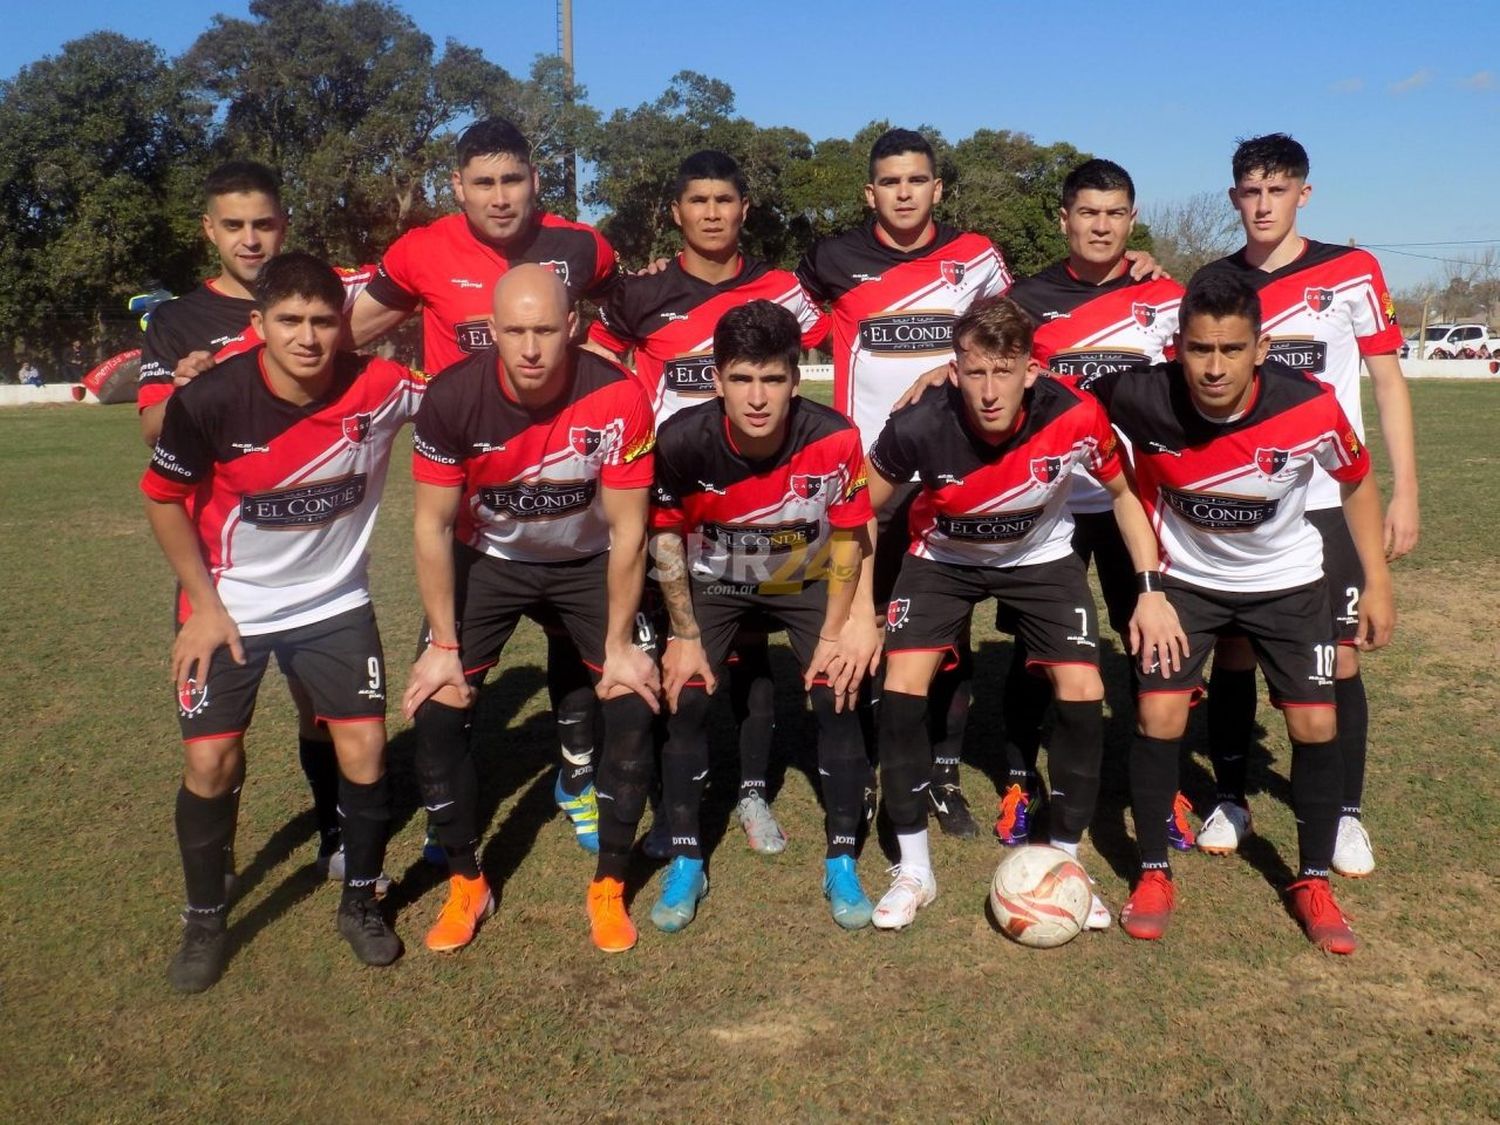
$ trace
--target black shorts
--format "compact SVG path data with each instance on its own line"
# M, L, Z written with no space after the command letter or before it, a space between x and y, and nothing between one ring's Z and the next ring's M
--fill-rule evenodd
M883 614L897 580L911 541L909 521L910 510L921 490L919 482L896 484L890 501L879 516L877 523L877 536L873 558L872 590L877 614Z
M316 719L325 723L384 721L386 709L386 680L382 646L372 605L367 604L315 623L278 632L241 637L247 662L236 665L226 648L220 648L211 659L205 689L179 691L177 700L183 741L193 742L242 734L250 725L261 683L272 654L289 677L298 680L312 702Z
M1061 559L1042 564L1001 568L948 564L907 554L887 608L885 652L948 650L947 666L955 661L973 606L990 596L998 599L999 614L1028 646L1027 667L1067 664L1098 665L1098 629L1096 611L1082 564L1076 555L1070 554Z
M1342 508L1331 508L1307 512L1306 518L1321 534L1323 545L1323 569L1337 642L1342 645L1354 645L1357 632L1359 603L1365 576L1349 531Z
M1135 610L1137 599L1134 566L1120 532L1114 515L1111 511L1099 513L1074 513L1075 529L1072 539L1072 549L1086 569L1091 561L1095 564L1111 627L1122 640L1128 641L1128 627ZM1016 633L1015 615L1002 604L997 606L996 628L1005 632Z
M1188 585L1168 576L1164 581L1166 594L1188 639L1189 655L1184 667L1168 677L1159 669L1140 676L1140 694L1201 692L1203 667L1219 635L1242 635L1250 641L1267 682L1271 700L1277 707L1333 705L1335 642L1327 608L1326 584L1323 580L1289 590L1269 592L1236 592L1214 591Z
M799 666L805 670L811 661L826 614L827 584L822 581L804 583L799 590L768 594L759 592L756 586L694 581L692 585L693 611L699 627L707 658L716 672L729 660L737 637L743 629L784 628Z
M607 579L607 554L603 553L578 560L543 563L528 563L492 557L462 544L454 544L455 601L461 660L469 681L477 686L497 661L523 615L541 623L553 621L568 633L587 667L596 676L602 671L608 612ZM420 654L428 635L425 621L417 649Z

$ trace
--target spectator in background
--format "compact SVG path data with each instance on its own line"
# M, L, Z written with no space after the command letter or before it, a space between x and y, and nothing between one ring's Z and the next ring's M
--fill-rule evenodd
M32 360L28 359L23 362L18 374L18 381L21 385L39 387L43 385L43 376Z

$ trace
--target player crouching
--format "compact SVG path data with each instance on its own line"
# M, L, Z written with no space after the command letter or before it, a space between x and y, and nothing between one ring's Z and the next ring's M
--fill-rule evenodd
M142 479L150 525L180 584L177 636L171 656L185 750L184 782L177 796L176 827L187 891L182 944L169 969L169 981L181 992L200 992L217 982L226 961L226 848L234 835L245 735L270 655L299 681L332 734L340 772L338 803L345 857L344 888L336 925L362 962L383 966L397 959L402 948L375 901L391 813L385 767L385 677L382 649L367 586L366 546L376 517L395 434L416 409L423 385L409 370L390 361L337 352L345 290L336 272L308 254L293 253L274 258L261 270L251 325L266 343L228 360L171 396L150 466Z
M706 730L712 692L741 624L768 619L787 629L819 725L818 768L822 782L827 840L823 885L835 922L850 930L869 925L872 907L857 878L855 850L868 768L855 702L860 679L879 648L871 611L851 623L850 610L868 545L869 506L858 430L838 412L797 396L801 328L792 312L770 301L753 301L721 317L714 333L715 400L680 412L662 425L658 439L652 514L652 549L671 628L663 659L663 684L671 711L663 757L663 802L671 833L671 862L651 918L658 928L672 933L689 925L707 888L698 820L709 760Z
M1099 674L1096 612L1081 560L1072 551L1073 522L1066 505L1073 465L1080 464L1106 488L1142 590L1130 626L1132 652L1175 651L1183 640L1174 615L1157 586L1158 547L1141 505L1127 485L1111 424L1091 397L1042 374L1030 357L1034 325L1008 297L977 301L953 326L955 383L930 387L914 404L893 414L869 454L870 502L879 510L902 482L919 477L921 491L911 511L911 540L887 611L885 676L878 723L881 787L900 850L892 884L873 912L876 928L902 929L937 895L927 844L925 790L929 783L928 688L940 665L957 657L955 649L974 604L993 596L1027 646L1029 668L1051 680L1057 716L1048 762L1052 789L1051 842L1074 856L1095 810L1103 739L1103 685ZM1109 911L1096 896L1087 924L1094 930L1110 925Z
M1247 635L1265 672L1273 700L1283 711L1292 748L1291 789L1298 836L1299 874L1288 890L1288 907L1314 943L1332 953L1351 954L1358 944L1327 882L1339 819L1342 781L1334 702L1335 632L1324 586L1321 536L1303 514L1315 463L1340 483L1345 518L1366 576L1356 640L1362 650L1378 648L1390 641L1395 608L1382 542L1382 515L1369 457L1329 387L1266 359L1270 340L1261 333L1260 301L1253 287L1240 278L1204 272L1191 281L1179 311L1178 362L1124 378L1108 374L1086 384L1107 406L1111 420L1132 443L1137 485L1162 540L1164 587L1188 634L1189 658L1181 667L1161 666L1143 674L1129 771L1142 874L1121 916L1122 927L1136 939L1161 938L1176 903L1164 828L1178 781L1178 750L1213 638L1228 633Z

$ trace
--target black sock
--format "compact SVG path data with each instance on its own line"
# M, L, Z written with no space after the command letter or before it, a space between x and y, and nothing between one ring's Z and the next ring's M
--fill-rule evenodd
M1049 771L1052 795L1050 829L1053 840L1077 844L1089 827L1097 802L1100 785L1100 767L1103 743L1103 701L1059 701L1055 704L1057 717L1049 747Z
M235 852L235 844L237 833L239 811L244 781L243 758L239 777L233 784L229 795L232 799L231 814L232 823L230 834L224 848L225 854L225 872L232 874L236 871Z
M1215 667L1209 680L1207 695L1207 734L1216 787L1216 801L1246 804L1248 757L1253 738L1257 703L1255 670L1222 669Z
M341 776L338 803L345 856L344 898L373 898L378 877L382 870L391 813L390 789L387 776L383 774L376 782L361 785Z
M973 656L968 643L959 645L957 666L936 675L929 690L927 712L928 730L933 752L933 784L959 784L959 767L972 695Z
M476 879L479 874L477 855L477 774L470 747L471 712L429 700L416 709L415 726L418 739L415 764L422 800L428 814L429 825L444 849L451 874Z
M1178 786L1180 739L1159 739L1137 734L1131 746L1129 765L1134 826L1143 870L1168 869L1167 821Z
M763 637L753 642L737 643L738 662L730 665L728 677L732 712L738 727L740 770L739 798L757 794L765 797L767 776L774 734L774 683L771 677L767 644Z
M632 693L603 702L604 742L596 784L600 815L599 828L600 849L596 869L596 878L625 879L639 821L646 806L654 772L652 731L654 715L641 696Z
M340 823L338 809L340 776L335 749L331 741L299 736L299 760L312 792L314 813L321 844L331 844L339 833ZM334 850L334 846L329 846L328 851Z
M671 831L671 855L702 860L700 833L701 804L709 767L706 724L712 699L704 689L690 686L683 689L679 697L677 710L668 721L669 737L662 751L663 804Z
M1361 674L1357 673L1352 678L1335 680L1335 697L1337 712L1337 738L1343 770L1342 801L1341 814L1358 818L1361 814L1362 798L1365 779L1368 737L1368 704Z
M594 741L597 700L592 687L580 687L566 694L558 703L555 713L562 762L559 775L562 791L571 798L582 794L595 780Z
M1299 879L1313 877L1326 878L1330 871L1336 838L1342 786L1339 740L1318 743L1292 742L1291 784L1293 809L1296 818L1299 859Z
M927 827L928 807L927 790L931 780L931 754L926 717L927 697L891 691L886 689L881 697L878 714L881 784L888 818L898 834L923 831Z
M239 801L233 791L211 799L194 795L183 785L178 790L175 813L176 833L183 867L189 914L200 917L222 915L225 910L225 872L226 846L234 831L233 815Z
M1012 658L1003 689L1002 706L1007 737L1003 747L1008 780L1019 784L1029 792L1034 791L1042 725L1052 694L1051 684L1043 677L1033 675L1026 670L1027 651L1023 641L1018 636L1014 643Z
M816 686L809 695L819 725L818 767L825 810L826 858L854 855L859 827L864 818L864 787L867 777L867 762L858 715L853 710L835 711L833 692L827 686Z

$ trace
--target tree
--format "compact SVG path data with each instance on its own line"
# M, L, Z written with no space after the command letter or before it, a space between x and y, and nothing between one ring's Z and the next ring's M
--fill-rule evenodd
M128 338L123 301L149 278L188 284L196 261L193 185L205 151L207 107L191 97L155 46L107 31L66 43L59 56L41 59L0 85L0 349L50 351L77 337L101 346L108 340Z
M1146 209L1145 215L1153 238L1155 255L1164 268L1185 285L1199 268L1232 252L1241 241L1241 227L1236 214L1223 193L1210 191L1196 194L1181 200L1155 204Z

